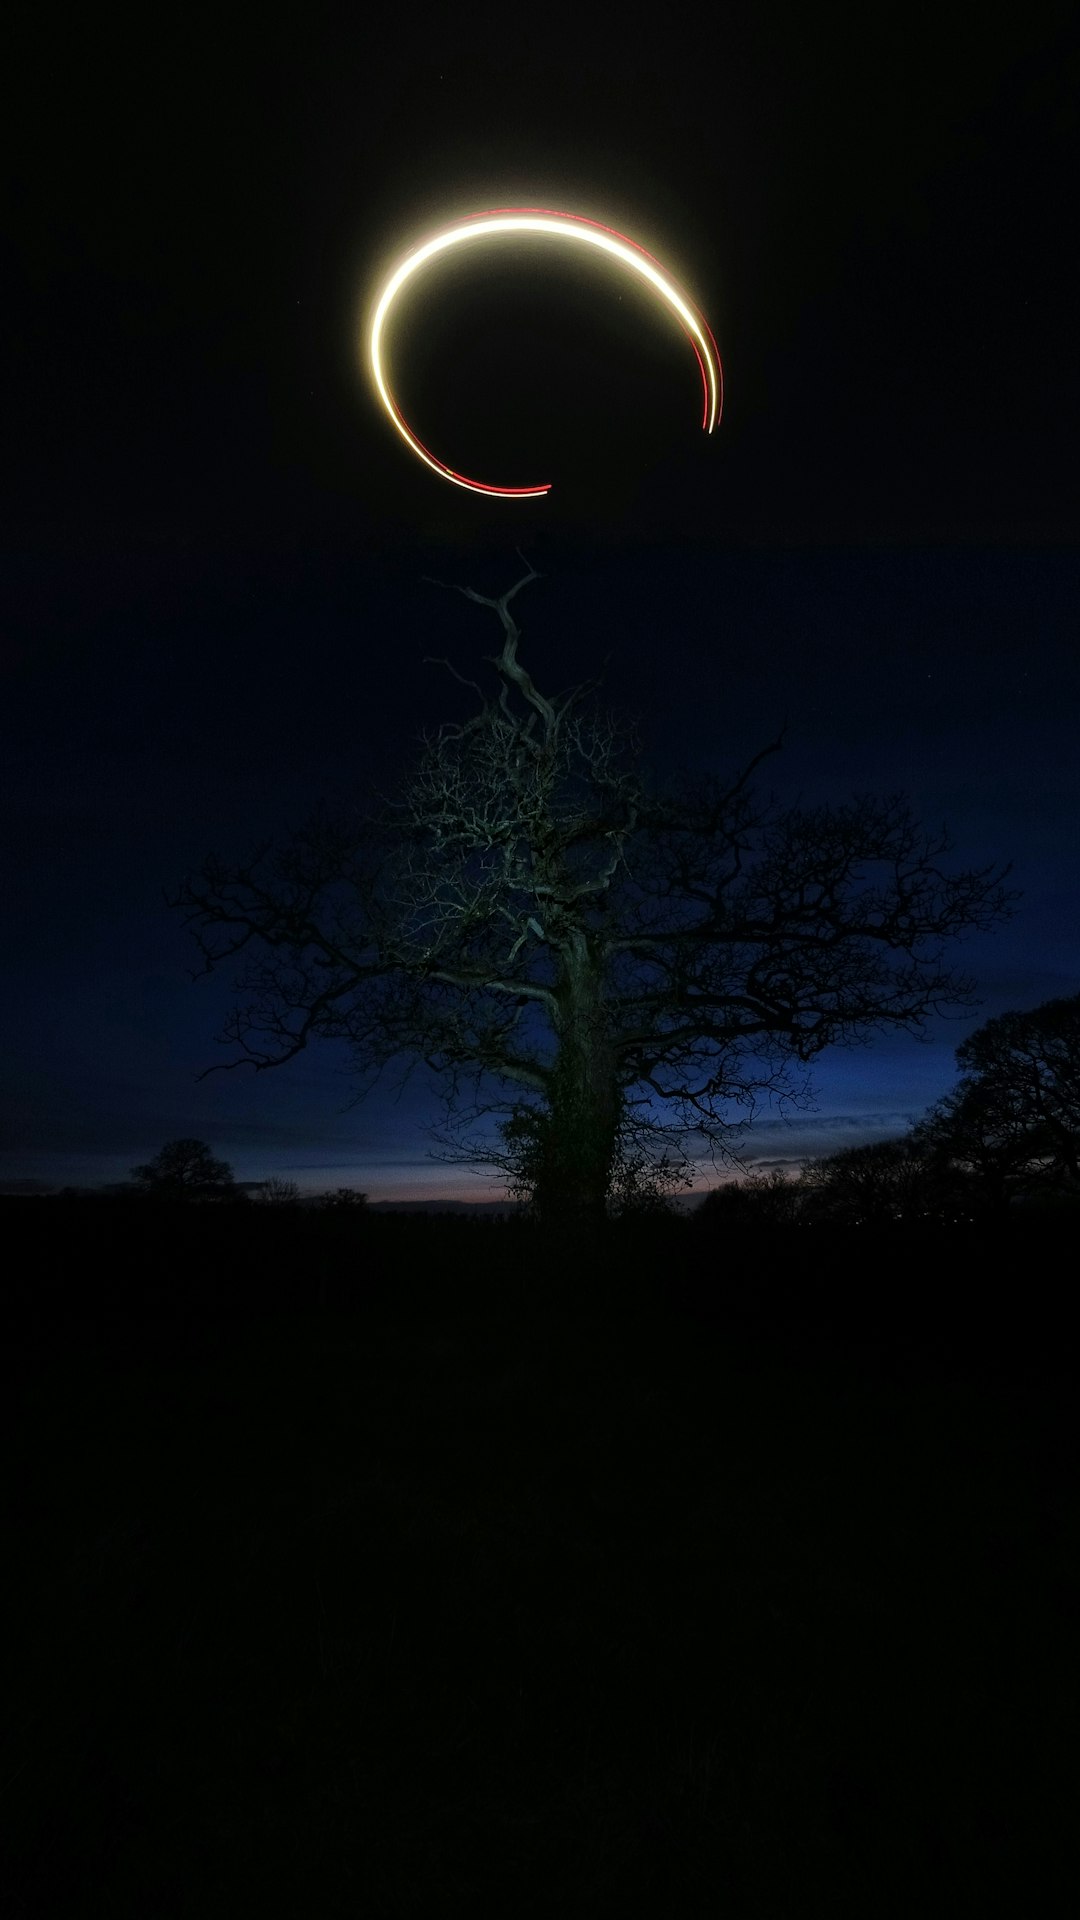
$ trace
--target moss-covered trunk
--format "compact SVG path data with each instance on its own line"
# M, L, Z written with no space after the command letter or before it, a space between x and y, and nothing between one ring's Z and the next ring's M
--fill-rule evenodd
M584 933L575 933L563 951L558 994L558 1060L549 1091L549 1106L533 1201L542 1221L571 1227L597 1225L604 1219L617 1138L621 1106L615 1056L605 1012L602 977Z

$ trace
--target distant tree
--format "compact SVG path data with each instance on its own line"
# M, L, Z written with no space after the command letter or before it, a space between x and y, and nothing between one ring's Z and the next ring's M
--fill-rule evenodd
M258 1205L275 1207L292 1206L299 1202L300 1190L296 1182L277 1176L272 1176L262 1183L255 1196Z
M1080 994L1043 1003L1028 1013L1010 1012L987 1021L957 1049L957 1063L963 1075L990 1095L1009 1100L1028 1124L1036 1154L1050 1158L1055 1175L1070 1188L1080 1188L1080 998Z
M930 1159L911 1130L904 1136L847 1148L809 1163L804 1169L800 1182L805 1198L805 1219L836 1224L876 1226L941 1218L946 1210L944 1195Z
M965 1179L985 1210L1002 1211L1013 1197L1031 1197L1053 1192L1080 1197L1080 999L1080 995L1045 1002L1030 1012L1009 1012L989 1020L957 1048L958 1086L930 1110L916 1129L920 1150L939 1166Z
M696 1223L702 1227L732 1229L767 1229L790 1226L799 1223L804 1195L798 1178L777 1168L760 1172L752 1172L742 1178L720 1183L706 1194L695 1216Z
M166 1143L152 1161L133 1168L132 1176L141 1191L154 1197L185 1200L236 1199L244 1197L235 1184L231 1165L213 1156L207 1144L195 1139L179 1139Z
M319 1205L324 1209L358 1212L368 1207L368 1194L355 1189L343 1186L333 1190L328 1190L319 1197Z
M974 1214L1002 1214L1016 1194L1029 1184L1033 1168L1032 1133L1010 1101L1002 1101L989 1090L972 1083L947 1094L929 1110L913 1129L922 1151L944 1185L965 1196Z
M176 896L209 970L242 952L241 1004L225 1030L238 1050L230 1066L278 1067L317 1038L345 1043L366 1091L392 1062L426 1063L448 1090L444 1156L501 1166L503 1148L490 1142L493 1119L535 1109L533 1145L522 1135L538 1213L575 1228L601 1220L618 1191L619 1170L641 1157L674 1166L696 1141L723 1155L762 1093L800 1099L808 1063L829 1046L856 1044L879 1030L917 1030L942 1004L972 1005L971 983L942 964L952 938L993 924L1009 910L999 869L946 872L947 837L920 828L902 796L788 810L754 795L750 779L777 739L736 775L654 785L642 771L635 727L591 703L599 679L545 695L522 664L511 601L537 574L531 568L499 598L459 589L498 618L503 635L492 696L450 667L480 703L472 715L425 738L417 762L394 794L335 820L325 809L281 848L266 843L238 865L211 858Z

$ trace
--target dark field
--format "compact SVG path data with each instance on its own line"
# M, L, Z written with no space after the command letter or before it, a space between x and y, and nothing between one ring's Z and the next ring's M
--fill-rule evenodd
M584 1274L510 1225L201 1210L181 1220L106 1202L13 1201L4 1206L5 1583L0 1909L7 1915L499 1916L913 1914L1065 1911L1075 1894L1080 1520L1076 1500L1072 1232L1013 1225L1007 1235L728 1243L687 1223L615 1236Z

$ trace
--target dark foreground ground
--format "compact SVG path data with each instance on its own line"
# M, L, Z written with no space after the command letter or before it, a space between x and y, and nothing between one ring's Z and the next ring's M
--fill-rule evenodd
M175 1224L94 1203L30 1202L0 1208L10 1274L0 1289L4 1339L4 1683L0 1735L1 1911L11 1920L40 1915L544 1916L970 1915L1070 1911L1076 1890L1080 1550L1071 1302L1075 1253L1059 1227L996 1237L731 1245L686 1226L617 1241L582 1275L563 1248L556 1266L514 1225L213 1216Z

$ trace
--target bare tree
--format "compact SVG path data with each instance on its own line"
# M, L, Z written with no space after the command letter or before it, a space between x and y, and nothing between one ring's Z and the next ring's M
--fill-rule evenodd
M257 1205L273 1207L287 1207L296 1205L300 1197L300 1190L297 1183L281 1176L272 1176L262 1183L255 1197Z
M240 954L242 1001L223 1035L232 1066L277 1067L317 1038L345 1043L365 1092L392 1061L426 1062L447 1090L441 1154L526 1175L538 1213L566 1221L601 1217L619 1164L641 1160L687 1166L692 1148L728 1156L763 1095L796 1100L806 1092L806 1065L827 1046L856 1044L881 1029L918 1030L931 1010L972 1004L972 984L943 965L952 938L993 924L1009 910L998 869L945 873L946 835L923 833L901 797L856 799L846 806L784 809L754 793L751 777L781 741L765 746L734 779L683 780L659 791L644 774L635 727L596 705L599 678L547 696L522 664L512 602L538 576L531 567L499 598L457 589L495 615L503 632L492 695L442 661L477 700L472 715L429 736L397 792L342 820L324 810L282 847L264 844L238 865L211 858L176 897L209 970Z

